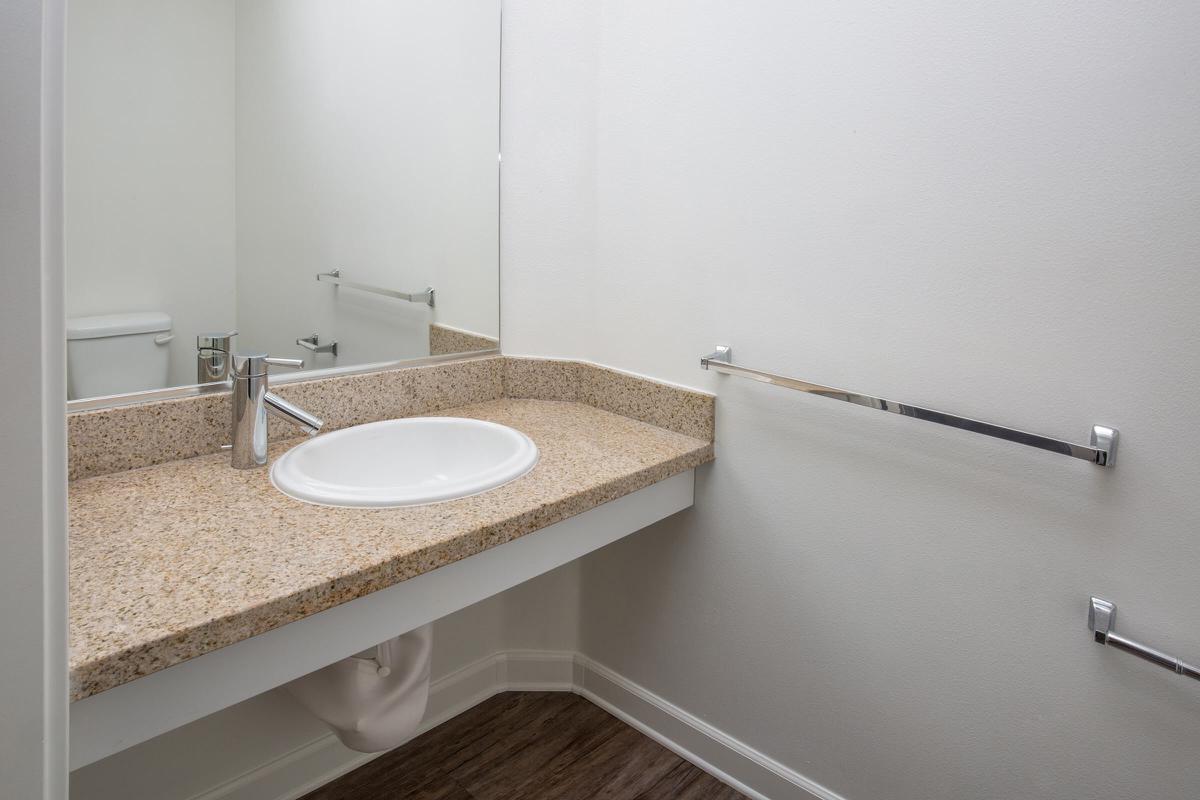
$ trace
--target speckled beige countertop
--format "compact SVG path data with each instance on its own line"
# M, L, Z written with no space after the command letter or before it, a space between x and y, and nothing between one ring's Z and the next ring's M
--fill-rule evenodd
M78 700L205 653L259 634L509 541L712 460L712 443L579 403L542 400L498 399L438 412L442 415L473 417L510 425L531 437L540 449L540 463L524 477L484 494L434 505L393 509L351 509L320 507L287 498L271 486L267 469L241 471L230 468L227 454L213 454L74 481L70 488L70 660L72 700ZM294 440L272 446L273 458L298 442Z

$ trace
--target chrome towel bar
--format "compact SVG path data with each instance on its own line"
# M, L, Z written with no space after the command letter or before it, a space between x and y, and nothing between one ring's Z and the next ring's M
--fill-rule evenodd
M730 346L718 346L714 352L701 358L700 365L704 369L748 378L803 392L952 427L1058 453L1106 467L1114 467L1118 435L1117 429L1097 425L1093 426L1089 445L1083 445L934 410L822 385L733 364Z
M342 278L340 269L336 269L330 272L317 274L316 279L321 282L327 282L354 289L413 302L427 304L430 308L435 307L435 290L431 287L427 287L424 291L416 293L407 293L352 281Z
M1088 629L1093 632L1095 641L1102 645L1110 645L1157 665L1194 679L1200 680L1200 669L1177 658L1117 634L1111 629L1115 625L1116 607L1114 603L1092 596L1088 612Z

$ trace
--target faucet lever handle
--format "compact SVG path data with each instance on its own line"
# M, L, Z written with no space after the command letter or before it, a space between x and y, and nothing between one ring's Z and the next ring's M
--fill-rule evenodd
M231 356L231 376L237 379L265 376L269 366L283 366L293 368L301 368L305 365L303 359L277 358L269 357L264 353L255 353L253 354L235 354Z
M238 335L238 331L232 330L225 332L209 332L198 334L196 338L196 345L198 350L217 350L225 352L229 352L231 347L231 339Z

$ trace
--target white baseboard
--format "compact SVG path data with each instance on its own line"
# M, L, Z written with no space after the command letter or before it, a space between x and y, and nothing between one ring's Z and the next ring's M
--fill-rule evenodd
M845 800L840 795L793 770L621 675L582 655L577 655L574 691L715 777L755 800Z
M415 737L503 691L570 691L579 694L707 772L755 800L840 800L844 798L589 658L571 651L507 651L494 654L433 682L426 716ZM192 800L294 800L381 755L357 753L346 748L330 733L221 785L195 796Z

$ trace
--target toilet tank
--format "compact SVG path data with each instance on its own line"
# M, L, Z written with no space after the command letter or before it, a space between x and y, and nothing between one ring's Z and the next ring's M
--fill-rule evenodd
M172 338L170 316L161 312L137 312L72 318L67 319L68 399L75 399L110 395L167 387L169 366L169 342Z

